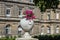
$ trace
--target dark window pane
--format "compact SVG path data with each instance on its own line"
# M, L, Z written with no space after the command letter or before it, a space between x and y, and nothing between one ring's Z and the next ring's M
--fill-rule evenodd
M19 8L19 16L21 13L22 8Z
M6 12L6 14L10 14L10 9L7 9Z
M30 2L33 2L33 0L30 0Z
M43 15L41 15L41 21L43 19Z
M6 34L8 34L8 29L6 29Z
M48 14L48 18L50 21L50 14Z
M10 25L9 23L6 27L5 32L6 30L6 34L8 34L10 31Z

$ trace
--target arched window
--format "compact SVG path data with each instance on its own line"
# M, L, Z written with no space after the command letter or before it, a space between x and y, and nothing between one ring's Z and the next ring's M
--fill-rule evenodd
M21 26L19 24L18 29L18 34L21 34L22 30Z
M11 34L11 28L9 23L8 26L7 24L5 28L6 34Z
M56 33L59 33L59 26L56 26Z
M51 33L51 29L48 25L47 27L47 33L50 34Z
M44 26L41 26L41 35L45 34L44 33Z

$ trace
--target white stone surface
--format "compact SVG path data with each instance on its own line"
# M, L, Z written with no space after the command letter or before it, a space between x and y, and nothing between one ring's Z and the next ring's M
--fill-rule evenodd
M22 28L25 30L23 31L31 31L29 30L33 27L34 21L32 20L26 20L26 18L22 18L24 19L21 19L20 23Z
M31 38L30 34L28 32L24 32L26 33L21 37L24 38Z
M16 40L37 40L39 39L31 38L31 37L29 33L28 32L30 31L34 24L34 21L32 20L27 20L26 18L22 18L24 19L21 19L20 24L24 30L25 32L25 34L21 37L23 38L16 38ZM21 17L22 17L22 16L21 15Z

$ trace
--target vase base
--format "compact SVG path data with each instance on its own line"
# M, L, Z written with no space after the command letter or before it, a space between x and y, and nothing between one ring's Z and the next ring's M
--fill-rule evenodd
M26 33L21 37L24 38L31 38L30 34L28 32L24 32Z

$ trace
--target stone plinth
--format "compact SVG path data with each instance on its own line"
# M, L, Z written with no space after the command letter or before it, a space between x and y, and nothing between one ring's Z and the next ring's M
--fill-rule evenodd
M39 39L33 38L16 38L16 40L37 40Z

